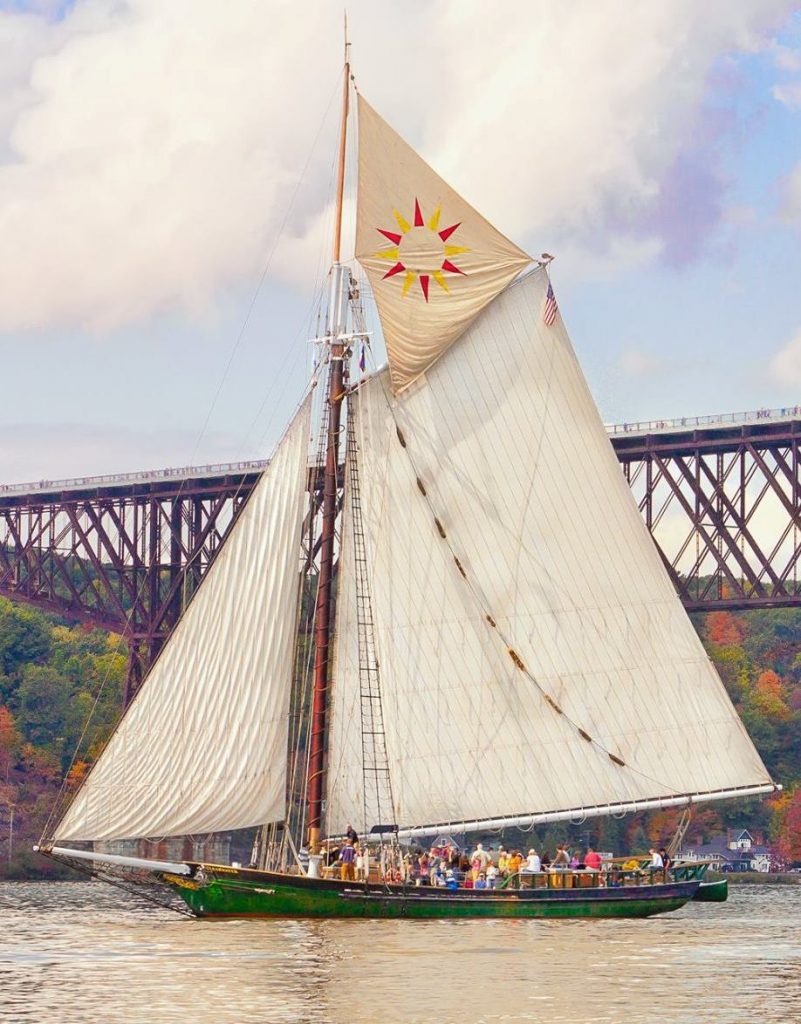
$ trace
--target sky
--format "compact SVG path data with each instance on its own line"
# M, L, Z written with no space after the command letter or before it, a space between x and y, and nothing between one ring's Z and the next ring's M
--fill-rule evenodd
M320 0L234 0L0 0L0 484L264 457L278 438L306 383L330 254L342 46L342 5ZM492 8L475 0L409 0L401 6L354 0L347 5L354 75L365 98L482 214L530 253L553 253L552 278L560 308L604 419L609 423L798 405L801 394L801 6L781 0L572 0L508 0ZM349 174L346 238L352 217L353 176Z

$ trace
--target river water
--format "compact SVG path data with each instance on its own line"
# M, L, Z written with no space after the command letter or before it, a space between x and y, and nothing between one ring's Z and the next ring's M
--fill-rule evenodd
M156 1024L341 1024L462 1024L532 1022L583 1024L677 1024L740 1024L744 1021L791 1024L801 1020L801 886L734 886L727 904L691 904L676 913L643 921L347 922L206 922L187 919L135 899L99 883L0 883L0 1020L5 1024Z

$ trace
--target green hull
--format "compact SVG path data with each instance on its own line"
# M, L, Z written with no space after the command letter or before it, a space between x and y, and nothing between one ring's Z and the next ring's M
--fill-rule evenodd
M490 918L568 918L645 917L678 909L694 896L699 881L608 888L604 887L565 889L554 888L482 891L461 889L452 893L427 887L417 888L350 883L257 871L204 865L200 876L191 880L166 874L161 877L183 899L196 916L206 918L365 918L377 919Z
M694 896L694 900L701 902L725 902L728 897L728 879L722 879L717 881L702 882Z

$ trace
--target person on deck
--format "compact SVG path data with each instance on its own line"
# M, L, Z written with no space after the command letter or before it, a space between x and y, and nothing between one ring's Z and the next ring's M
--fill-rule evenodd
M369 876L369 858L368 849L366 844L361 844L356 847L356 879L360 881L367 881Z
M351 840L354 845L357 843L359 838L358 835L351 824L348 824L347 829L345 835L347 840Z
M474 880L478 877L479 873L485 870L490 857L483 847L483 844L479 842L471 855L471 865Z
M487 888L495 888L497 881L499 872L497 867L491 859L488 863L486 872Z
M485 873L481 871L478 876L478 878L474 881L473 888L476 889L488 889Z
M355 863L356 853L353 840L349 839L341 850L339 856L341 866L340 869L340 877L342 881L355 881Z
M500 846L498 853L498 861L497 865L500 876L503 878L507 877L508 873L508 867L509 855L503 846Z
M516 849L508 859L508 874L511 875L518 873L520 871L523 860L521 852Z
M602 861L600 856L592 847L588 847L584 860L585 867L594 871L599 871L602 865Z
M521 870L526 873L539 873L542 869L542 865L540 857L535 848L530 848L526 861Z
M570 857L567 848L563 845L557 845L557 852L553 862L552 867L557 870L567 870L570 865Z
M673 863L665 847L662 847L659 852L663 862L664 877L666 882L668 879L668 873Z

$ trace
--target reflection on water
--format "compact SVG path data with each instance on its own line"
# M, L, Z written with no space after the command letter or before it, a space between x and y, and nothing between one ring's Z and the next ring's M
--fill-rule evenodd
M754 1018L765 1024L785 1024L801 1019L801 886L735 887L728 904L692 904L677 913L645 921L335 922L196 922L139 902L98 883L0 884L0 1019L15 1024L46 1020L53 1024L123 1024L168 1021L172 1024L354 1024L521 1022L626 1024L657 1020L661 1024L733 1024Z

